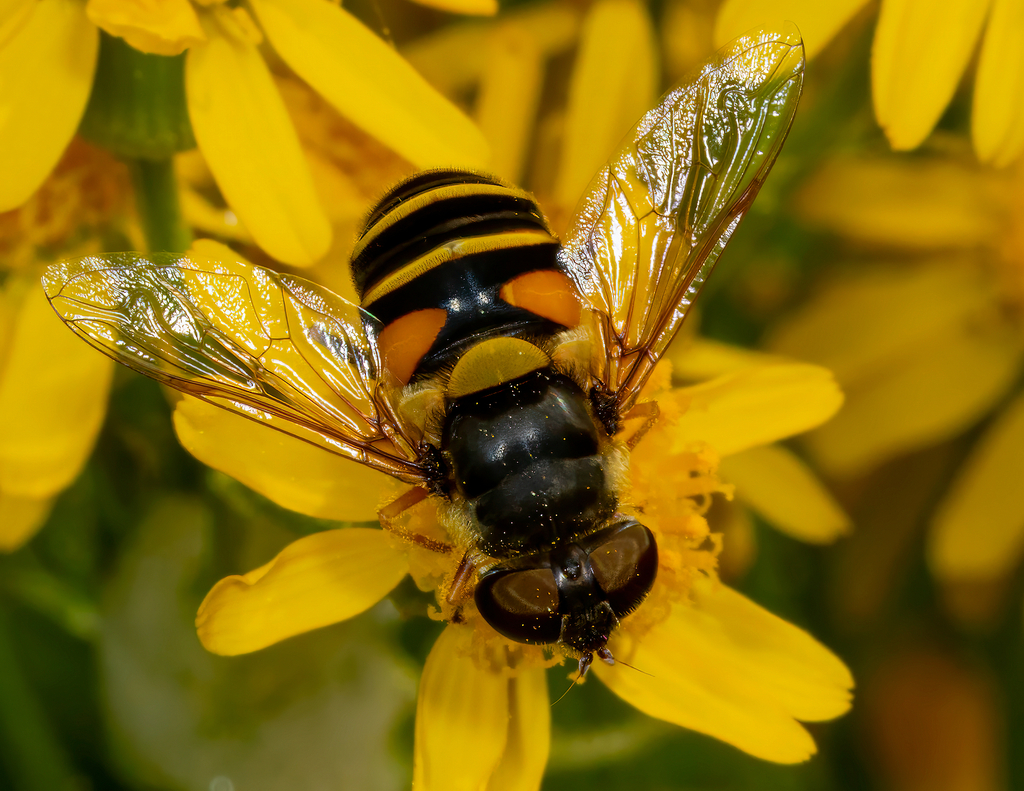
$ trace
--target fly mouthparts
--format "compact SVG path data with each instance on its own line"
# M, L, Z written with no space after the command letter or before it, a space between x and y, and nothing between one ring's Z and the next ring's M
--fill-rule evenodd
M594 654L608 665L613 665L617 663L608 647L603 647L594 652L586 652L579 658L579 677L581 678L585 676L593 661Z

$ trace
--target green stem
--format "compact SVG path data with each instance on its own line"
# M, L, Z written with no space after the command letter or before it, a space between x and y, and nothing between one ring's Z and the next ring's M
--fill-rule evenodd
M172 159L175 153L193 148L195 143L187 108L184 55L168 57L140 52L120 38L103 33L92 93L79 130L83 136L128 162L132 170L138 208L150 252L183 252L192 240L182 220Z
M79 787L69 759L48 723L46 715L25 678L13 649L4 611L0 608L0 756L7 778L12 781L15 788L25 791L68 791Z
M167 57L142 53L130 46L122 39L102 33L100 50L92 91L79 131L87 139L120 157L160 160L196 146L188 115L184 71L184 56Z
M191 235L182 218L178 197L178 191L172 158L156 159L136 159L130 161L138 208L150 252L184 252L191 244Z

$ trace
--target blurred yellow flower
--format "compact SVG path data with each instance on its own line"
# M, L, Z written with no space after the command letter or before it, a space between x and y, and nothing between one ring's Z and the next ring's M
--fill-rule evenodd
M714 492L724 491L715 474L719 455L736 454L819 424L837 409L842 398L828 371L805 364L777 364L753 367L689 388L668 389L669 371L665 366L647 392L659 402L662 417L631 454L632 496L628 507L642 513L659 544L659 576L651 596L617 631L609 645L614 655L645 672L621 666L593 668L598 677L626 701L652 716L720 738L759 758L785 763L801 762L815 752L814 742L799 722L836 718L848 708L852 679L842 663L806 633L774 616L717 581L716 564L721 540L710 532L703 514ZM257 650L287 637L352 617L382 599L408 573L423 590L435 591L440 617L450 621L427 660L420 686L414 772L416 788L538 788L547 759L550 711L544 669L563 660L548 649L509 642L486 625L470 602L456 619L446 596L461 557L429 549L448 539L431 500L406 512L398 532L346 527L298 539L267 564L247 574L224 579L209 593L196 618L200 638L208 649L228 656ZM251 486L279 504L314 516L353 522L374 520L378 508L401 492L401 485L386 476L189 397L178 402L173 422L182 444L201 460Z
M575 4L555 0L511 11L495 21L463 23L439 30L412 43L404 51L411 63L448 96L474 90L478 97L474 114L494 153L489 171L535 191L556 230L563 228L584 189L623 136L654 103L658 93L659 62L649 10L638 0L600 0L582 14ZM552 59L575 49L566 106L542 106L541 102ZM453 50L461 53L458 59L450 57Z
M75 479L86 462L105 414L114 363L69 336L38 286L42 267L53 255L98 252L100 234L123 230L130 196L129 180L124 168L104 153L76 140L44 184L20 209L0 214L0 259L9 273L0 286L0 551L9 552L21 546L47 518L54 497Z
M1024 6L1014 0L955 0L938 6L926 0L882 0L872 50L871 73L875 115L895 150L914 149L928 137L949 103L981 39L973 99L972 136L975 150L981 161L1002 166L1014 161L1024 149ZM866 0L835 0L825 3L808 0L724 0L716 25L715 42L720 44L753 27L791 20L802 30L808 59L821 50L846 24L868 5Z
M0 24L0 146L7 154L4 185L0 189L0 210L15 208L29 197L55 165L82 118L96 68L100 28L148 54L171 55L187 51L185 69L189 115L196 140L224 196L258 244L274 258L293 265L308 265L327 252L332 231L318 198L294 128L259 48L264 38L287 65L349 119L419 167L456 163L473 168L487 162L487 146L476 127L453 105L428 85L396 52L331 0L248 0L244 3L135 0L18 0L7 5ZM490 3L466 2L461 10L494 11Z
M808 223L845 235L856 248L883 251L883 262L834 278L807 306L782 324L768 345L772 350L821 363L834 371L848 397L846 406L836 419L807 437L807 447L825 470L838 478L859 475L893 457L944 442L981 423L985 428L937 506L929 538L928 555L933 571L946 580L983 580L1005 576L1024 556L1024 502L1018 485L1024 470L1024 397L1018 388L1024 364L1024 205L1021 199L1024 172L993 173L955 157L906 160L893 158L843 158L822 169L801 196L798 211Z

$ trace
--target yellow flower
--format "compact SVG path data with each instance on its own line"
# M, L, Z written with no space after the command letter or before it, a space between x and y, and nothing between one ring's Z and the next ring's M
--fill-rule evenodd
M781 327L770 344L773 350L822 363L835 372L847 395L847 405L835 420L808 437L808 447L824 469L838 477L857 476L896 456L942 443L981 423L983 431L941 499L932 521L928 550L930 566L942 579L976 581L1002 577L1018 564L1024 551L1024 501L1018 489L1024 466L1024 396L1018 387L1024 367L1024 241L1022 229L1024 173L992 173L955 157L914 160L857 158L834 161L817 175L800 200L799 211L811 224L846 235L855 247L886 251L880 263L833 280L814 300Z
M30 538L47 517L54 497L77 477L90 452L104 417L114 364L69 335L38 287L42 267L54 253L96 252L99 248L98 233L117 228L117 221L126 211L128 177L121 166L105 154L76 140L43 186L21 209L0 214L0 257L10 272L0 287L0 551L13 551Z
M934 128L953 95L982 38L973 97L972 136L975 150L980 160L1002 166L1014 161L1024 148L1024 7L1014 0L955 0L938 6L926 0L882 0L870 62L875 115L895 150L910 150L921 144ZM815 55L867 5L866 0L835 0L823 3L806 0L725 0L716 23L715 41L723 43L753 26L791 20L800 27L809 59Z
M0 148L8 154L0 197L0 210L23 204L50 172L79 124L92 86L101 28L144 52L168 56L187 50L185 68L189 115L196 140L224 196L260 246L276 259L295 265L308 265L325 254L332 231L317 196L297 136L259 48L264 38L287 65L349 119L420 167L457 162L471 168L485 163L488 149L472 122L428 85L402 58L343 9L328 0L250 0L242 4L180 0L47 0L10 2L0 24ZM489 3L464 5L486 13Z
M833 719L848 709L852 680L843 663L803 631L779 619L717 581L716 559L720 546L703 515L713 493L725 490L715 474L719 455L737 454L823 422L837 409L842 397L828 372L815 366L782 363L753 366L693 387L671 389L666 366L647 391L659 402L662 416L631 453L632 485L629 505L657 535L660 571L650 598L617 630L609 645L614 655L643 672L621 665L595 668L596 675L621 697L649 715L718 737L756 756L783 763L803 761L816 751L812 738L798 722ZM256 650L291 636L349 618L371 607L409 573L422 589L436 592L437 616L450 621L427 660L420 686L413 781L418 788L538 787L547 759L550 713L544 670L564 658L544 648L509 642L487 626L470 602L456 615L446 597L461 557L439 550L449 538L431 499L407 511L394 531L349 526L308 536L291 544L267 564L245 575L226 578L212 589L200 609L196 625L206 648L228 656ZM187 396L175 407L174 424L182 445L204 462L237 478L281 505L317 517L350 522L373 521L379 508L404 490L389 477Z
M720 469L722 479L736 488L735 500L757 514L773 527L797 540L814 544L830 544L851 530L850 520L833 496L803 460L796 454L779 444L760 444L723 458ZM676 340L667 353L677 382L702 383L727 374L737 374L767 365L791 364L793 360L731 346L706 339L682 337ZM752 526L744 513L732 511L727 524L733 528L728 544L731 553L734 537L744 544L751 539Z

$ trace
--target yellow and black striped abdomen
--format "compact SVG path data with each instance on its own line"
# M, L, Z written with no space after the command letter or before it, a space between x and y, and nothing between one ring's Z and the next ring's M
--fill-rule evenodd
M503 336L545 336L579 323L579 302L567 278L557 270L556 256L559 246L533 196L487 175L468 171L442 170L417 174L388 193L371 214L353 252L352 271L362 307L381 321L385 328L377 342L386 365L403 384L417 374L430 374L455 360L461 352L485 339Z

